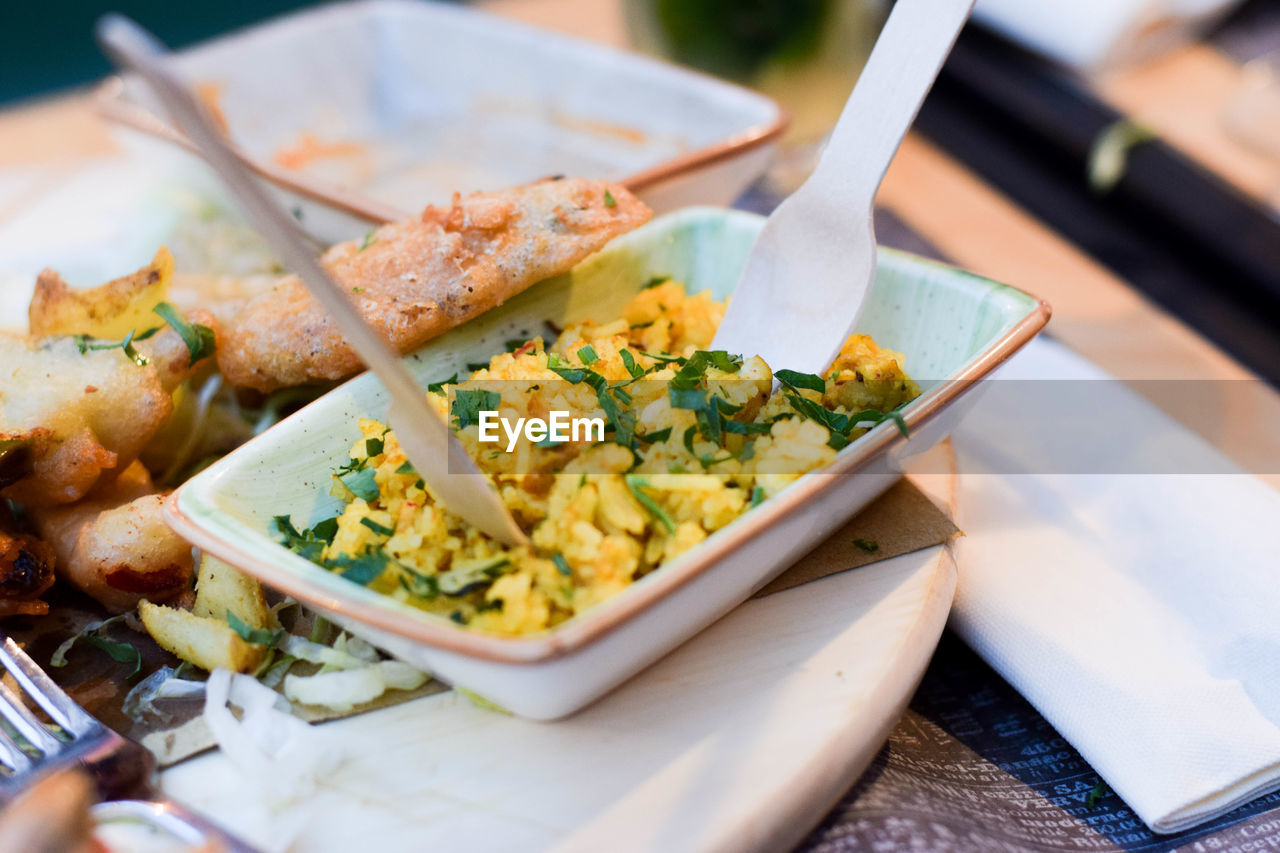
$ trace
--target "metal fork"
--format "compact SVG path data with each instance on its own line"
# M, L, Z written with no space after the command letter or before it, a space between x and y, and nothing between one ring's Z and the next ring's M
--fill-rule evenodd
M53 730L37 717L14 689L0 680L0 716L7 725L0 724L0 806L5 805L42 775L77 765L92 777L104 802L94 808L97 819L132 818L162 829L184 842L227 853L254 853L255 849L178 804L157 797L154 783L155 759L146 748L106 727L78 705L9 637L0 632L0 669L8 673L31 701L46 713L58 729Z

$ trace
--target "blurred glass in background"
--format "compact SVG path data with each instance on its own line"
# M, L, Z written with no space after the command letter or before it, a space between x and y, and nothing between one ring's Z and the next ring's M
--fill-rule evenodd
M787 193L801 183L816 162L823 140L836 121L888 13L888 0L623 0L628 34L635 46L652 54L755 88L784 104L793 119L769 178L772 188Z

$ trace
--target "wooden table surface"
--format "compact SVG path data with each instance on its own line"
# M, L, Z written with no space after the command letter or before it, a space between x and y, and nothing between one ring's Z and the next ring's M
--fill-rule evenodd
M1186 325L1169 315L929 142L909 135L886 177L878 200L958 265L1037 294L1054 306L1050 333L1121 379L1251 380L1253 375ZM1239 79L1240 68L1208 47L1196 44L1147 65L1110 73L1097 82L1104 99L1160 130L1173 143L1256 198L1272 204L1280 195L1280 163L1236 145L1223 131L1215 111ZM109 155L116 150L107 128L93 114L86 94L74 94L27 104L0 113L0 167L28 167L37 178L23 195L0 208L0 226L88 159ZM1273 463L1280 455L1280 395L1260 381L1238 383L1242 393L1231 393L1228 412L1206 414L1197 400L1171 401L1166 394L1154 401L1277 488L1280 482ZM626 46L620 0L488 0L480 5L507 15L618 46Z

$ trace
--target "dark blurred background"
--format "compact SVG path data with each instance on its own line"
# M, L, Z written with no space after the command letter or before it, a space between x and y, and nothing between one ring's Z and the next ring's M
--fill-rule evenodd
M105 11L120 11L144 24L172 47L183 46L287 11L319 3L302 0L94 0L2 0L0 9L0 103L6 103L93 81L109 72L108 64L92 39L94 21Z

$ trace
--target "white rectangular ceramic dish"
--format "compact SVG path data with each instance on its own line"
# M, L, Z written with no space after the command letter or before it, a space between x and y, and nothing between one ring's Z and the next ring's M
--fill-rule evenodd
M884 249L859 331L871 333L881 345L904 353L907 368L924 392L904 410L910 440L887 422L847 446L830 468L808 475L729 526L609 600L543 634L516 639L478 634L352 583L288 551L278 543L272 518L282 513L309 524L334 514L340 503L327 495L331 476L359 435L358 416L385 417L386 398L382 385L370 374L354 378L198 475L177 491L168 505L171 524L195 544L322 611L343 626L449 682L471 690L525 717L549 719L569 714L596 699L718 619L808 551L896 480L901 459L934 445L956 425L973 384L1032 338L1048 320L1048 306L1023 292L913 256ZM651 275L671 275L693 291L709 290L718 298L729 296L764 218L752 214L709 208L693 208L660 218L619 239L567 275L541 283L502 306L432 342L407 359L421 383L435 382L503 350L509 338L538 333L544 324L613 317Z
M381 221L449 200L454 191L494 190L560 173L622 181L659 212L691 204L730 204L763 170L788 120L777 102L753 92L673 65L453 5L401 0L365 0L296 13L176 54L179 69L193 82L209 86L246 163L289 193L289 203L304 210L303 222L337 241L367 229L367 222L336 221L330 207ZM110 119L156 137L190 147L135 78L111 78L98 92L99 109ZM289 169L284 153L306 167Z

